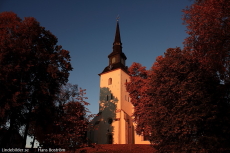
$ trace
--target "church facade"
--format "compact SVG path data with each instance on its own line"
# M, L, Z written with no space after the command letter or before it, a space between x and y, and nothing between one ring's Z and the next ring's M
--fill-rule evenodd
M99 108L99 112L95 118L91 122L89 126L88 137L91 142L99 144L150 144L149 140L144 140L144 137L136 134L135 129L135 125L132 118L133 108L129 94L126 90L125 83L129 81L128 67L126 65L126 61L127 57L122 51L122 46L120 34L119 23L117 20L115 37L113 45L113 51L108 56L109 61L107 66L104 69L99 75L100 77L100 87Z

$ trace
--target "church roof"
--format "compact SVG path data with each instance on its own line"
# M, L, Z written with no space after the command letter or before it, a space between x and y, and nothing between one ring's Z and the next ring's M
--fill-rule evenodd
M105 67L106 68L102 71L103 72L97 75L100 75L107 72L120 68L121 69L125 72L128 73L128 67L120 63L115 63L115 64Z

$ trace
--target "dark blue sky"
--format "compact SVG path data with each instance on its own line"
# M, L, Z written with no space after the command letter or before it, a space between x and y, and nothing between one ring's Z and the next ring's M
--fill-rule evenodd
M0 12L7 11L14 11L20 18L29 17L33 17L37 19L43 27L52 32L59 40L58 44L64 46L62 47L70 52L72 65L74 69L71 73L69 79L69 83L77 84L81 87L87 90L88 103L92 104L88 107L93 114L98 113L99 87L99 78L98 74L108 65L108 60L107 56L112 52L112 44L114 39L117 15L119 14L120 18L119 22L120 24L121 40L123 44L123 51L127 57L127 66L129 66L134 62L138 62L149 69L154 62L157 56L163 55L167 48L179 47L183 47L182 42L187 35L185 31L186 27L182 23L182 14L181 10L192 4L192 0L64 0L4 0L0 0Z

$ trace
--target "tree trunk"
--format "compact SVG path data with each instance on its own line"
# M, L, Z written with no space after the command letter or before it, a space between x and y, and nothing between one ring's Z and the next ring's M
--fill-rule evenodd
M22 144L22 148L25 148L26 146L26 142L29 128L30 120L30 118L32 110L33 99L32 98L31 104L29 110L28 116L27 119L26 126L24 134L24 136Z
M31 148L34 148L35 136L34 136Z

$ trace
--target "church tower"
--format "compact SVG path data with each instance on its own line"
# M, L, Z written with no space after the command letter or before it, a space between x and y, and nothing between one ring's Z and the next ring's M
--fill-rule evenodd
M115 36L113 44L113 48L112 52L108 56L108 64L100 74L99 73L100 79L100 89L99 108L99 112L96 117L92 120L90 128L91 128L88 134L89 139L93 142L99 144L144 144L149 144L149 141L140 142L137 140L140 139L141 140L140 136L137 136L134 131L134 125L132 121L133 106L130 101L129 94L126 90L125 82L129 81L128 67L126 65L127 56L123 53L122 48L119 25L119 21L117 19Z

